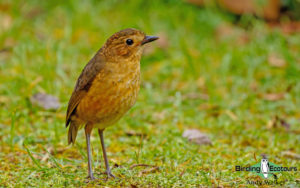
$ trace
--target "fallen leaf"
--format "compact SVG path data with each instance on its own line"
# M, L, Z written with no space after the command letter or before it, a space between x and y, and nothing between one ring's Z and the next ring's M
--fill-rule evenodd
M46 153L41 160L43 162L49 161L48 160L50 157L49 153Z
M42 157L41 161L44 162L48 161L49 157L50 159L50 154L53 154L54 150L51 146L50 148L47 149L48 153L47 151L43 157Z
M236 120L239 118L232 112L233 111L227 110L225 112L231 119L235 121Z
M188 129L187 131L186 129L182 135L183 137L188 139L191 142L195 143L199 145L211 145L212 143L209 137L205 134L200 132L199 130L195 129Z
M285 94L283 93L266 93L262 95L262 98L268 101L277 101L283 99L284 99Z
M269 0L265 1L265 4L261 5L254 0L242 0L244 1L236 0L217 0L217 3L223 8L231 12L239 15L246 14L254 14L260 17L262 17L268 20L277 20L279 16L280 12L280 0Z
M280 57L276 54L270 54L268 58L268 61L271 66L281 68L281 67L285 67L286 65L286 61L282 58Z
M285 119L278 117L276 114L276 116L272 118L272 119L268 121L267 126L268 129L275 128L279 127L277 126L281 126L284 127L287 131L290 127L290 124L285 121L287 120L283 120Z
M285 158L286 157L294 159L298 159L299 161L300 157L300 154L297 154L290 151L283 151L282 154Z
M60 104L57 98L51 95L40 93L38 93L29 98L31 102L34 105L36 105L45 109L46 110L57 110L60 106Z

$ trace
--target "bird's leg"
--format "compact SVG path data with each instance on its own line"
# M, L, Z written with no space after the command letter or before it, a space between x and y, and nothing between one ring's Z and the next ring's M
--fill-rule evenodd
M92 166L91 162L92 162L91 150L90 145L90 137L92 130L92 125L91 127L88 123L85 127L85 131L86 139L87 146L88 162L88 175L89 173L88 179L89 177L92 181L93 180L95 179L93 175Z
M100 130L102 129L98 129L98 132L100 137L102 149L105 163L107 176L110 178L111 177L115 178L115 177L111 172L108 161L107 157L106 152L104 141L103 133L104 129Z

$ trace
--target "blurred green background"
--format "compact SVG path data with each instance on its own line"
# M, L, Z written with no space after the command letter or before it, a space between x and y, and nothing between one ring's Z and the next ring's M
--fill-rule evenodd
M262 180L257 175L246 172L235 172L235 165L252 165L261 161L261 154L267 154L269 161L281 166L296 166L299 170L300 138L300 33L293 27L285 25L294 22L287 16L272 24L252 15L237 16L222 9L218 6L199 7L180 0L150 1L133 0L89 1L55 1L19 0L13 1L1 0L0 6L0 186L9 187L57 187L68 186L72 187L97 185L134 187L241 186L247 186L247 180ZM159 36L160 40L148 46L141 61L142 83L138 101L122 120L105 131L107 149L112 171L120 179L100 180L86 183L87 169L87 160L83 130L79 134L75 146L67 146L67 130L64 124L67 103L79 74L87 62L113 33L128 27L143 30L146 34ZM62 106L57 111L46 110L30 103L30 98L37 93L46 93L57 97ZM94 131L92 141L94 173L96 177L105 178L104 167L99 138ZM206 134L212 141L211 145L196 145L181 136L185 129L197 129ZM286 186L299 184L299 172L285 172L276 174L280 181L284 181ZM158 170L151 172L145 172L149 167L139 167L131 169L131 165L141 163L158 166Z

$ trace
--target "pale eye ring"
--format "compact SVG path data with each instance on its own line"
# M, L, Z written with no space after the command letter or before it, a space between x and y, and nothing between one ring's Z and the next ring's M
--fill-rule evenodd
M126 42L127 45L132 45L133 44L133 40L131 39L127 39Z

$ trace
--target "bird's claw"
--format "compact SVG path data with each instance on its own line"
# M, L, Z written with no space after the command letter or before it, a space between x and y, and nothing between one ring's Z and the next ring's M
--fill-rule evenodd
M92 175L88 175L86 178L86 183L88 183L95 180L96 178Z
M106 171L107 177L108 178L115 178L117 177L110 172L112 171Z

